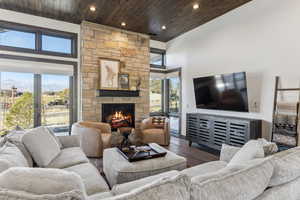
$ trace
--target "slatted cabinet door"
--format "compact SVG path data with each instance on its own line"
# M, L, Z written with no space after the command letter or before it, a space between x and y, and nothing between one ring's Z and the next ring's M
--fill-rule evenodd
M242 146L250 139L249 132L249 124L250 123L239 120L240 121L233 121L229 122L229 139L227 143L233 146L238 146L238 147Z
M199 119L198 115L192 114L188 114L187 117L187 133L186 138L191 142L198 142L199 138L199 122L198 118Z
M211 145L216 149L220 150L222 146L222 144L227 143L227 134L228 124L227 120L223 119L217 119L213 121L212 141Z

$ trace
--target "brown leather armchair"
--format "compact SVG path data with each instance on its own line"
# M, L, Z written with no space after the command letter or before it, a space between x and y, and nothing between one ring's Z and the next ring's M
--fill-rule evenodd
M83 122L78 122L72 125L72 135L80 135L81 148L82 148L87 157L102 157L104 148L110 148L111 146L111 128L109 124L100 122L95 122L85 121Z
M153 123L153 117L149 117L151 118L144 119L141 124L141 130L142 142L146 144L149 143L155 143L166 146L170 144L169 119L165 117L161 117L159 118L164 118L164 123L161 124Z

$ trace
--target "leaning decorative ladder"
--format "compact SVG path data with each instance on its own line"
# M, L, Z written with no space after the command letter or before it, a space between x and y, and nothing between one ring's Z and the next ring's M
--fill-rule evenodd
M272 137L272 141L277 143L279 150L285 150L299 145L299 112L300 92L300 88L285 88L281 87L280 77L276 76L274 101L273 114ZM295 97L294 103L291 100L291 96ZM286 94L287 92L292 94Z

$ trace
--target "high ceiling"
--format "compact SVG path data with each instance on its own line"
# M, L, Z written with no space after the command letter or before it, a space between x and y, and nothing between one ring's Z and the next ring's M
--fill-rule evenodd
M152 39L158 40L166 42L180 35L221 15L246 3L252 0L0 0L0 8L12 10L55 19L80 24L82 20L85 20L93 22L126 29L132 31L150 34ZM194 11L193 4L199 4L199 8ZM97 11L93 12L90 9L91 5L95 7ZM122 22L126 23L125 27L120 26ZM162 30L162 26L166 26L166 30Z

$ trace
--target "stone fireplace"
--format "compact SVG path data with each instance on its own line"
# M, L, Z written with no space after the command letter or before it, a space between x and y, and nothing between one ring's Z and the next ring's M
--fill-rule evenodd
M80 69L82 93L82 120L87 121L106 121L103 117L103 112L106 112L103 105L108 104L134 104L134 114L133 125L136 129L138 133L141 120L149 116L149 109L150 105L149 100L149 89L150 67L149 61L150 59L150 49L149 44L150 40L148 35L137 33L102 25L92 23L84 21L81 25L81 65ZM136 86L137 81L140 81L139 92L139 96L131 97L125 97L119 96L107 97L99 96L100 68L100 58L107 58L120 60L121 64L120 73L127 74L129 75L129 88ZM117 115L116 118L121 117Z
M111 125L112 131L116 131L118 128L125 127L135 127L135 104L129 103L124 103L120 104L102 104L102 122L108 123Z

